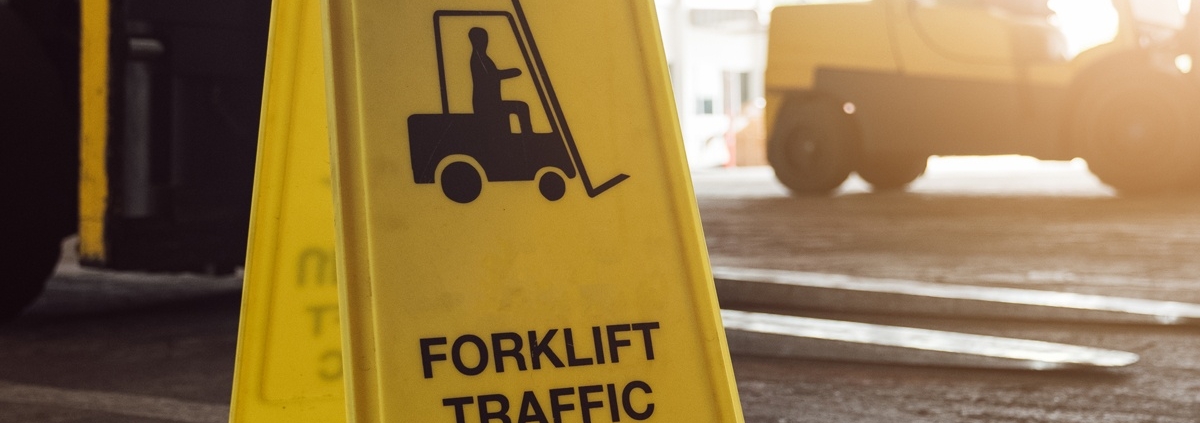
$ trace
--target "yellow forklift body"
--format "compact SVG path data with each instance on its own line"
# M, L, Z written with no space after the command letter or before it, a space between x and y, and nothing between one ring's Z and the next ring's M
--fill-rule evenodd
M846 164L861 173L865 165L871 183L894 187L921 174L923 158L933 154L1025 154L1046 158L1066 159L1078 156L1081 147L1072 143L1065 119L1075 111L1078 94L1071 90L1087 85L1084 76L1099 68L1114 68L1113 57L1129 57L1132 62L1149 62L1146 55L1133 56L1141 47L1129 0L1114 0L1110 5L1121 18L1113 40L1073 55L1068 52L1066 36L1050 19L1052 11L1036 2L999 3L979 1L875 0L849 3L779 6L772 15L765 83L767 91L766 125L769 139L795 136L779 132L805 127L793 124L800 104L844 108L849 123L830 124L856 144L843 154L867 161ZM772 155L777 169L789 155L780 146ZM781 118L782 109L790 99L795 106L791 117ZM901 155L899 161L886 158Z
M765 84L770 91L814 89L816 69L840 69L883 73L890 72L913 76L954 79L1013 82L1024 74L1030 83L1063 85L1069 82L1071 64L1044 35L1051 30L1044 19L1013 15L982 7L925 5L909 0L876 0L859 3L781 6L773 10Z
M888 11L882 2L811 5L799 7L777 7L773 10L769 32L769 65L766 70L766 89L771 90L812 89L816 73L802 71L823 66L837 68L860 69L882 72L895 72L899 69L888 31Z

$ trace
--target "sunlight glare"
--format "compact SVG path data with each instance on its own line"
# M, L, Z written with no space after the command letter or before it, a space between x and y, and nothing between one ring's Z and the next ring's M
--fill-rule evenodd
M1184 54L1176 57L1174 62L1178 70L1183 73L1186 74L1191 72L1193 65L1193 61L1191 55Z
M1067 39L1069 55L1073 56L1085 50L1111 41L1116 37L1118 30L1118 15L1110 2L1094 0L1050 0L1048 5L1056 14L1057 21Z

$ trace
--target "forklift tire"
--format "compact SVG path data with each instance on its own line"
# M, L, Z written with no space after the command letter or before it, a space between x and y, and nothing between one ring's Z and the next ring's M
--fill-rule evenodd
M898 190L902 189L917 178L924 174L928 160L928 156L921 156L915 155L902 155L894 157L873 157L865 155L861 160L857 168L858 175L871 184L875 192Z
M552 202L560 199L564 196L566 187L564 178L557 173L552 171L548 171L543 173L539 180L539 190L544 198Z
M55 68L32 33L9 8L0 6L0 181L0 197L6 202L0 209L0 281L0 321L14 317L39 296L57 263L63 238L75 230L78 171L78 143L61 83Z
M480 173L470 163L461 162L454 162L445 167L441 174L440 180L443 192L447 198L461 204L466 204L471 202L477 198L481 192L482 188L482 179Z
M768 161L773 168L778 179L796 195L825 195L840 186L853 170L860 148L860 142L856 124L852 117L844 112L841 103L822 96L808 95L789 97L782 105L767 147Z
M1122 84L1097 84L1082 94L1071 122L1071 131L1091 169L1101 180L1122 192L1130 194L1149 193L1186 187L1197 175L1196 170L1200 163L1200 129L1195 118L1200 110L1200 91L1179 77L1143 70L1140 75L1128 75L1121 78Z
M23 233L16 237L3 240L3 248L9 252L4 255L9 258L13 258L12 252L19 251L20 262L13 260L2 270L5 274L0 289L0 323L15 317L36 300L42 293L59 260L61 247L60 240L37 233Z

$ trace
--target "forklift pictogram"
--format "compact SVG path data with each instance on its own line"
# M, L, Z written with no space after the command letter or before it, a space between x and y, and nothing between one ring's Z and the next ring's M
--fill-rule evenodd
M433 15L442 109L440 114L412 114L408 119L410 150L415 182L419 184L440 183L443 193L451 200L463 204L473 202L482 192L483 182L537 181L541 195L551 202L564 197L567 179L575 179L577 172L588 196L594 198L628 178L627 174L619 174L596 186L592 184L518 0L513 0L515 14L505 11L440 10ZM522 56L537 96L549 127L548 131L534 132L528 102L502 98L502 81L523 77L520 68L500 69L488 54L490 38L503 35L476 25L463 33L449 33L447 37L465 37L470 43L470 57L446 57L443 36L443 23L449 18L504 19ZM458 62L469 60L472 86L472 113L452 113L447 84L447 60Z

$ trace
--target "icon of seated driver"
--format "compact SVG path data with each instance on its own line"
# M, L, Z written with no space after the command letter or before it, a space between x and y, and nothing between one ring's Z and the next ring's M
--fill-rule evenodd
M472 45L472 53L470 68L473 81L473 103L474 113L507 127L510 114L517 114L519 124L518 133L523 133L531 129L528 105L520 101L506 101L501 98L501 81L522 75L521 69L516 68L506 69L498 69L492 59L487 55L488 33L484 28L474 27L469 30L468 36Z

